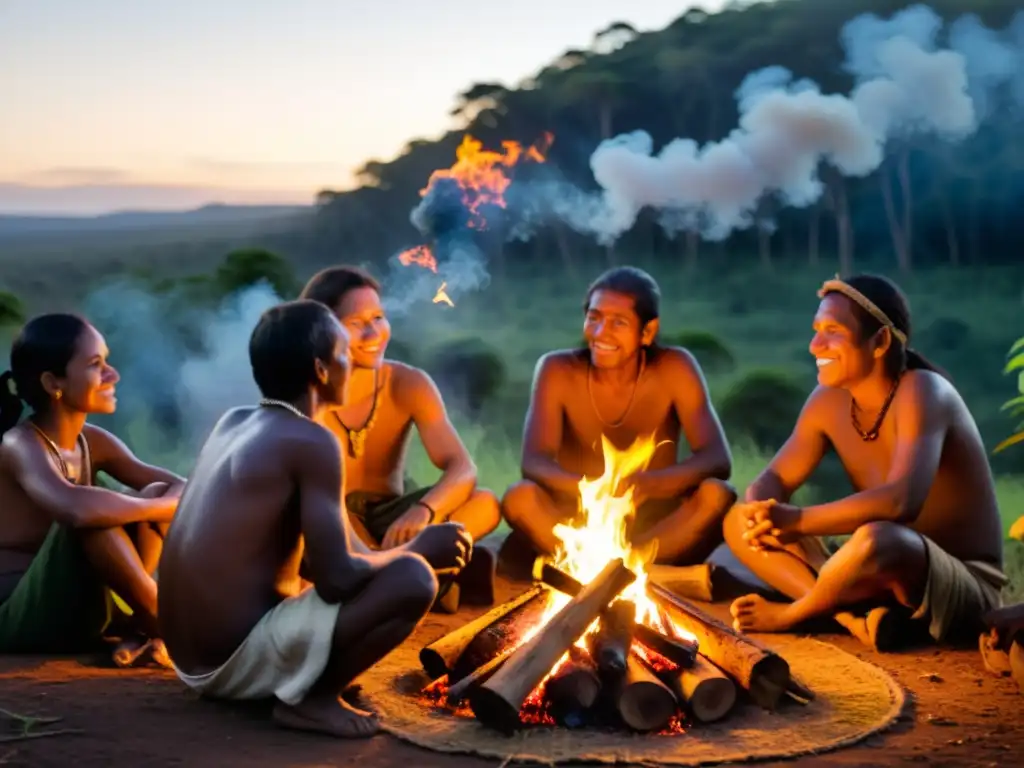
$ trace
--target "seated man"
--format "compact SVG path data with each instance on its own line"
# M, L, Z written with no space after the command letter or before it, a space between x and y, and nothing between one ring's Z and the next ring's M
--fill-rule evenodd
M290 302L265 311L252 334L249 347L253 376L264 398L257 407L238 407L222 415L200 452L176 517L170 528L161 562L160 621L177 673L188 686L207 697L226 699L279 699L273 716L282 725L345 737L368 737L379 729L375 717L339 698L346 685L408 637L433 601L438 583L431 567L460 569L472 544L459 524L434 525L407 545L372 554L353 534L341 502L342 464L337 440L314 420L342 404L348 375L348 335L326 307L313 301ZM300 565L313 586L304 585Z
M104 633L113 633L111 589L133 610L113 658L120 665L150 660L169 665L157 629L157 586L153 576L160 554L166 525L174 514L184 481L174 473L140 462L120 440L101 428L85 423L89 414L112 414L116 407L115 387L120 376L107 360L108 352L103 336L85 320L70 314L50 314L34 317L20 330L11 347L11 370L0 376L0 611L0 653L80 652L99 649ZM138 493L123 493L94 486L96 472L103 472ZM32 412L19 424L24 400Z
M352 370L346 406L326 414L323 424L337 436L345 455L346 505L356 531L371 548L390 549L408 542L429 525L449 521L461 523L475 542L495 529L501 517L495 494L477 487L477 469L449 419L442 399L429 374L417 368L384 358L391 330L380 301L380 284L370 275L356 267L340 266L323 270L311 278L300 296L329 306L351 337ZM490 551L482 547L474 549L475 558L456 581L446 580L442 586L444 608L454 611L461 597L469 602L489 604L493 601L494 559ZM405 466L409 441L414 425L431 461L442 473L436 484L406 493Z
M658 563L701 564L722 541L721 522L736 496L726 481L731 473L731 457L720 422L712 405L699 364L687 350L657 344L660 292L653 278L639 269L625 267L608 270L589 287L584 304L584 349L549 352L538 361L524 432L521 472L524 479L509 488L502 502L505 519L541 554L553 554L559 543L552 528L573 518L579 511L579 483L583 477L595 478L603 474L602 434L621 450L639 438L654 435L658 447L647 469L628 478L639 508L633 530L633 546L644 547L656 542ZM678 461L680 439L684 436L693 455Z
M977 639L984 615L1001 601L1002 533L991 469L975 422L951 381L911 348L909 304L896 286L885 278L863 274L846 280L829 280L822 286L810 350L817 364L819 386L808 398L791 437L746 492L745 504L738 504L726 519L725 534L731 549L752 571L794 603L774 603L755 595L738 598L731 607L737 629L753 631L785 631L812 617L833 615L854 634L882 651L916 628L927 629L935 641ZM855 488L855 494L833 502L801 508L788 503L793 493L805 482L830 446L835 450ZM853 534L830 559L817 536ZM841 609L864 603L875 606L864 621Z

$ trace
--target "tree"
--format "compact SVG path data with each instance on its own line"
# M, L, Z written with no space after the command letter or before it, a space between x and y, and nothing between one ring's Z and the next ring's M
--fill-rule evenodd
M230 252L216 271L214 281L221 295L228 295L265 281L269 283L280 298L291 298L298 293L299 287L292 268L281 256L264 249L241 249Z
M22 325L26 320L24 306L20 299L13 293L6 291L0 290L0 327L16 327Z

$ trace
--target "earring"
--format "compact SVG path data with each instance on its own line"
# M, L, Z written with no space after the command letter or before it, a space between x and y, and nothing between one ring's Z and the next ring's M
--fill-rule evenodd
M62 391L58 389L55 393L55 399L60 400L62 397Z

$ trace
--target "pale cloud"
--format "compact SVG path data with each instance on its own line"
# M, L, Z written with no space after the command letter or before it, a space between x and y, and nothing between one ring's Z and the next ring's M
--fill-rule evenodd
M44 185L114 184L123 183L130 179L131 174L121 168L109 167L68 166L43 169L26 174L21 180L28 185L38 184Z

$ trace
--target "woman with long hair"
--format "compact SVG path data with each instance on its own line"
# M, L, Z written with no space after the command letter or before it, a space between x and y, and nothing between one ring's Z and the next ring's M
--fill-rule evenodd
M157 588L154 576L166 530L186 481L172 472L141 462L118 437L86 421L89 414L110 414L116 410L115 388L120 376L108 361L108 350L103 336L85 320L73 314L43 314L32 319L20 330L11 347L10 368L0 379L0 653L75 653L99 648L113 615L112 591L132 610L114 660L122 665L148 660L168 664L157 626ZM123 493L94 485L97 472L102 472L135 492ZM30 413L21 419L26 404Z

